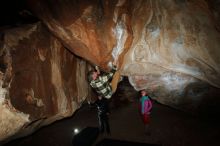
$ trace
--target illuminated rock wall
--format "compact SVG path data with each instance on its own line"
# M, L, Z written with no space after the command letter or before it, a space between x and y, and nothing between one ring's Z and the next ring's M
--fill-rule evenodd
M48 26L49 30L61 40L69 50L94 64L98 65L107 70L108 63L114 59L118 60L121 74L129 77L130 82L136 90L146 89L154 99L162 103L184 110L192 111L201 110L201 104L204 108L219 104L220 70L220 53L219 12L218 7L220 6L217 0L208 1L202 0L168 0L164 1L156 0L114 0L68 1L57 0L57 4L53 6L53 1L49 0L45 1L41 0L31 0L29 4L36 15ZM207 98L211 101L207 103Z
M72 115L74 111L78 108L88 95L88 84L86 78L87 65L85 61L77 58L62 45L59 40L50 34L43 24L39 23L36 24L23 26L18 28L14 28L9 30L5 30L1 41L0 56L1 57L0 64L0 101L1 99L0 108L0 128L1 126L0 135L0 142L4 139L28 134L43 126L55 121Z
M210 113L215 113L219 110L220 98L220 30L219 11L220 3L216 0L209 1L205 0L111 0L55 0L29 0L28 3L34 14L41 20L44 25L40 23L7 30L0 34L0 103L1 118L0 125L2 127L0 135L0 140L17 134L24 135L30 133L43 125L48 124L54 121L71 115L79 106L89 93L88 84L85 77L87 70L87 66L85 62L75 57L72 53L79 56L93 64L98 65L105 71L109 70L109 65L113 60L117 60L121 75L128 76L130 82L136 90L146 89L152 98L161 103L183 110L201 114ZM16 125L9 121L18 121ZM47 26L48 30L43 26Z

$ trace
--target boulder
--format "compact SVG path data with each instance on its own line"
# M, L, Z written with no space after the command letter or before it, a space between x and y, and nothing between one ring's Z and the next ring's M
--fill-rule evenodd
M54 6L52 0L30 0L29 5L33 12L38 16L54 35L58 37L69 50L94 64L98 65L104 70L108 70L108 66L114 60L118 61L119 70L121 75L128 76L130 82L136 90L146 89L153 98L161 103L183 110L193 112L197 112L203 109L210 109L214 104L216 108L219 103L220 73L220 52L219 48L220 44L219 17L219 4L218 0L207 1L205 0L194 0L190 1L180 0L170 0L166 1L152 0L96 0L86 1L68 0L64 1L60 0Z
M78 109L88 95L89 91L86 75L87 71L87 64L84 60L80 59L67 50L58 39L53 36L41 22L34 24L27 25L3 31L3 36L1 41L0 56L1 57L0 62L0 111L1 115L0 119L0 141L29 134L43 126L72 115L76 109Z

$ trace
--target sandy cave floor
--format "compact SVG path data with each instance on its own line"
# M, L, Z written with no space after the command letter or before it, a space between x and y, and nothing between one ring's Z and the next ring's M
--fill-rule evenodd
M132 101L134 102L129 102L116 107L111 108L110 120L111 134L110 136L106 134L101 135L97 138L96 143L97 143L104 138L109 138L123 140L156 144L159 144L165 146L220 146L220 128L219 121L215 120L207 119L200 119L187 114L159 104L153 101L153 109L151 115L150 131L150 135L144 135L144 126L139 116L137 109L138 105L136 100ZM98 122L96 113L96 109L91 107L87 103L70 118L58 121L51 125L42 128L33 134L27 137L15 140L3 146L72 146L71 142L73 137L73 129L75 128L82 129L88 126L94 127L98 126Z

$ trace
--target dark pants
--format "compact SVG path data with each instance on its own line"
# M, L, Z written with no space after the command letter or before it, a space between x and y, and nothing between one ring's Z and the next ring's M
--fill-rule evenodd
M110 129L108 119L108 115L104 114L100 114L102 115L98 115L99 125L100 132L102 133L106 130L107 133L110 134Z

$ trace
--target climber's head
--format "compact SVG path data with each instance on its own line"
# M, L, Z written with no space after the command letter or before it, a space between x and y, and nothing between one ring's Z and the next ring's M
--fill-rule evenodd
M96 71L90 71L88 75L88 79L90 83L92 80L96 80L98 76L98 72Z

